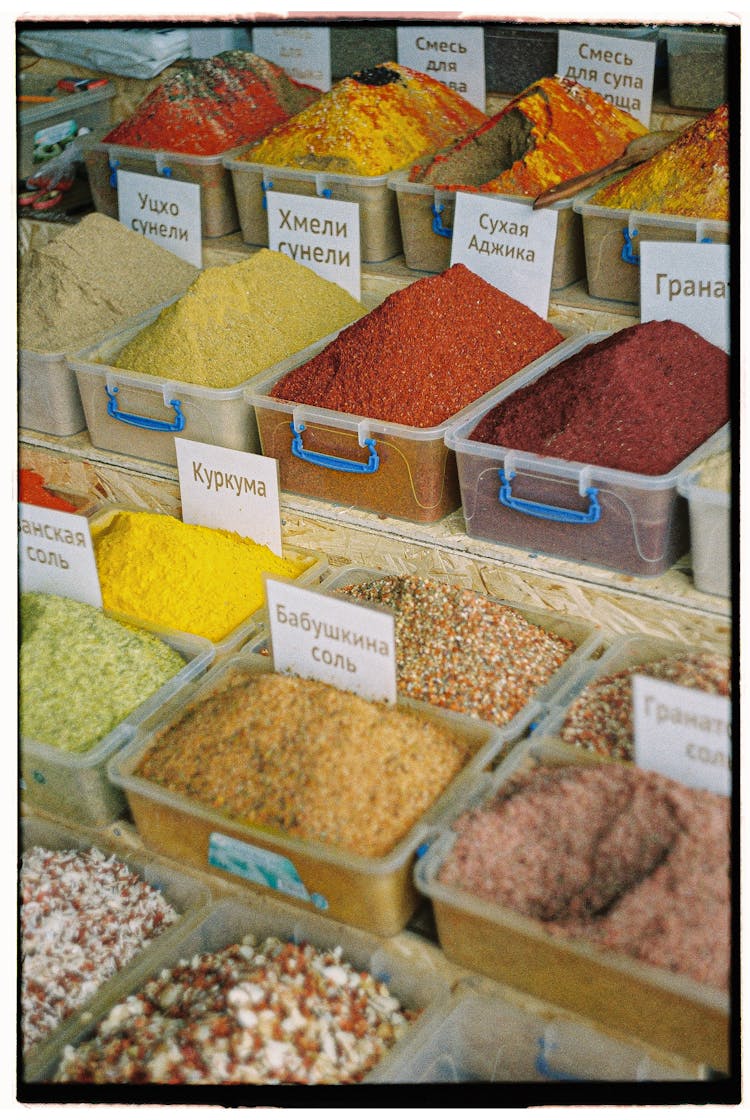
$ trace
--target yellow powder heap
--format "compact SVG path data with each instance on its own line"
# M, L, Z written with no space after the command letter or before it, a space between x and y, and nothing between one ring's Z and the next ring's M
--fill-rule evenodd
M317 101L274 129L257 144L237 157L250 162L362 176L376 176L404 166L420 156L448 144L488 119L486 115L449 87L425 74L390 61L346 77L337 83Z
M113 364L118 368L131 370L213 388L232 388L279 361L350 324L366 313L366 308L340 286L324 278L280 252L265 249L237 263L208 268L195 279L183 297L167 307L122 350Z
M265 604L263 574L295 580L312 562L299 562L279 557L268 548L234 532L184 523L173 516L148 512L119 511L105 524L91 528L104 608L159 627L194 634L219 642Z

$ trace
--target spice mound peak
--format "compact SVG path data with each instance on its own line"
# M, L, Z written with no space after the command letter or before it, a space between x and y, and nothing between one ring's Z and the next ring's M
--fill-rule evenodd
M375 86L380 86L400 81L400 75L396 70L384 65L374 67L366 68L351 75L354 80L364 85Z

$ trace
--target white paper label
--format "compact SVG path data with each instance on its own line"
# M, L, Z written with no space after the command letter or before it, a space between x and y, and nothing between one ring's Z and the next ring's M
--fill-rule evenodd
M486 104L485 61L484 56L484 30L480 27L454 25L397 27L397 59L399 64L426 74L457 92L466 100L484 112Z
M323 27L289 27L275 28L257 27L252 30L253 52L279 65L296 81L327 91L331 88L331 64L330 29Z
M599 93L607 101L626 112L649 127L652 101L656 42L639 39L560 29L558 33L558 61L557 72L560 76L573 79Z
M359 301L361 288L359 204L320 197L303 196L268 190L265 195L267 202L269 248L282 252L327 280L337 284Z
M278 460L272 458L175 437L183 522L230 530L267 546L277 555L282 556L281 523L279 493Z
M531 204L517 203L460 191L455 194L454 220L451 248L451 265L462 262L476 274L545 318L548 311L558 215L556 209L533 210Z
M167 174L147 175L117 169L118 216L121 223L197 267L202 268L202 239L200 196L200 185L171 179ZM168 170L167 162L162 170Z
M62 596L102 608L102 597L88 520L85 516L19 502L19 581L22 592L39 592Z
M266 599L269 614L273 660L276 671L320 680L357 694L366 699L393 703L396 699L395 639L393 613L265 577Z
M670 319L686 325L728 353L730 349L730 316L729 283L730 246L722 243L652 242L640 240L640 300L641 322Z
M634 736L634 761L642 768L657 771L686 785L728 796L731 792L731 701L727 698L637 674L632 677Z

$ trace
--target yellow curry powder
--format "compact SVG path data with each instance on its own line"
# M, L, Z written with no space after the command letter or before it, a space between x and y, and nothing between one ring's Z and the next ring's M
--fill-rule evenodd
M451 142L488 119L486 115L450 88L427 75L392 62L387 62L346 77L337 83L317 101L271 131L260 142L238 156L241 161L362 176L377 176L402 167L422 155Z
M279 361L341 329L366 313L366 308L339 285L324 278L280 252L264 249L240 262L208 268L198 276L181 298L162 310L155 320L122 349L113 364L117 367L213 388L232 388Z
M728 134L729 128L728 107L725 103L680 133L676 139L660 152L619 179L597 191L588 201L594 205L655 213L674 214L706 219L729 220L729 153Z
M103 525L91 527L104 608L157 626L202 636L217 643L265 604L263 574L290 579L297 578L312 562L279 557L268 548L234 532L185 523L172 516L149 512L119 511Z

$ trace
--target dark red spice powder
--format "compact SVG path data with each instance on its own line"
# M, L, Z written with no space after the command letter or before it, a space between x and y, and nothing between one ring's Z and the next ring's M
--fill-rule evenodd
M666 474L729 420L729 356L684 324L667 320L645 322L624 329L586 347L503 400L484 416L470 435L472 440L546 456L649 475Z
M25 503L52 509L70 512L76 512L76 506L57 496L47 489L43 477L36 471L26 468L21 468L18 475L19 483L19 501Z
M313 359L282 377L271 391L272 397L422 428L438 425L561 342L563 334L529 308L493 286L459 263L442 273L421 279L393 294L370 313L345 329Z

